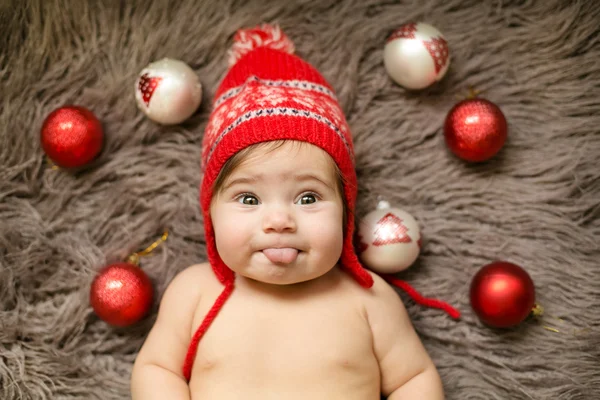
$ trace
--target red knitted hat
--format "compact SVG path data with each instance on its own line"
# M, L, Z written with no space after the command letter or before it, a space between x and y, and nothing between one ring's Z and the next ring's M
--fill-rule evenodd
M277 26L263 25L252 29L240 30L236 33L229 60L230 68L215 94L212 111L204 136L202 150L202 167L204 175L201 187L201 203L204 220L208 259L219 281L225 285L225 289L203 322L192 340L184 368L184 375L189 378L198 342L233 289L234 273L222 260L217 251L210 213L214 182L226 161L239 151L251 145L262 142L278 140L293 140L307 142L321 148L333 158L344 178L344 196L348 211L340 264L362 287L369 288L373 283L372 277L360 264L353 246L354 214L357 186L352 138L346 119L332 88L320 73L311 65L293 54L294 46Z

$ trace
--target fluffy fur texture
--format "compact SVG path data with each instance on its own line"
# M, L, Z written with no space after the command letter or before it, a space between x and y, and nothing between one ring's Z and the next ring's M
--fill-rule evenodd
M5 0L0 5L0 276L0 399L128 399L129 375L137 351L152 324L156 311L136 327L115 330L96 318L88 304L88 288L97 270L156 240L167 227L172 235L142 266L155 283L157 301L175 273L206 258L198 196L201 142L209 111L207 106L227 66L227 53L235 30L265 22L277 22L297 46L297 53L316 66L333 85L346 112L354 134L359 182L358 218L374 208L379 195L412 213L423 227L424 247L420 261L402 276L425 295L438 296L463 310L463 319L457 323L441 312L416 306L402 294L415 325L442 376L448 399L600 399L600 219L600 114L600 3L596 1L499 1L444 0L392 2L379 0L329 1L180 0L107 1ZM481 266L498 258L521 264L530 273L547 316L504 331L484 327L470 310L468 295L471 278ZM420 92L408 92L392 83L383 68L382 53L386 36L409 19L431 23L446 35L453 58L449 73L439 85ZM145 65L163 57L182 59L198 73L205 88L205 101L199 112L183 125L160 128L136 109L133 87L137 74ZM501 154L491 161L473 166L454 158L445 148L441 128L447 112L471 86L502 108L509 123L509 140ZM74 173L49 169L39 146L39 129L45 116L55 108L68 103L89 107L105 125L106 145L100 157L86 170Z

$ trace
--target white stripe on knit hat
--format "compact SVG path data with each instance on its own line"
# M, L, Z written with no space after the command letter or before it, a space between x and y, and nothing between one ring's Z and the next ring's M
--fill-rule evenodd
M350 157L353 164L354 164L354 155L347 141L343 132L333 123L328 119L316 113L306 110L300 110L288 107L274 107L276 108L259 109L250 111L242 115L221 132L214 141L203 164L207 166L213 153L219 142L229 133L244 123L255 118L267 118L273 116L291 116L301 118L310 118L318 121L328 126L343 142Z
M241 87L240 91L227 100L216 106L212 112L204 133L202 157L204 166L207 164L215 149L224 136L245 122L255 118L275 117L281 115L297 117L297 124L301 125L304 119L309 118L317 121L329 127L333 133L341 139L353 163L354 158L349 128L343 112L337 100L333 97L312 88L307 82L307 88L281 85L269 85L264 81L251 77ZM261 135L265 140L276 139L272 132L265 131Z
M223 102L239 93L247 84L248 81L257 81L264 85L274 87L284 87L315 91L322 93L330 97L333 101L338 101L333 91L326 87L309 81L297 80L267 80L261 79L255 76L251 76L247 82L242 85L230 89L223 94L215 101L214 106L217 107Z

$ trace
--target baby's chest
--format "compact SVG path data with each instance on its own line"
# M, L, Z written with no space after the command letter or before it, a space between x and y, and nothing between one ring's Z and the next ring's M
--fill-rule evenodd
M249 303L239 299L234 301L233 297L221 311L201 341L198 350L195 368L208 369L226 367L231 365L272 376L278 372L285 375L325 372L337 367L350 370L373 366L372 341L368 324L359 311L339 302L327 303L315 308L308 304L284 304L275 306L264 304L259 301Z

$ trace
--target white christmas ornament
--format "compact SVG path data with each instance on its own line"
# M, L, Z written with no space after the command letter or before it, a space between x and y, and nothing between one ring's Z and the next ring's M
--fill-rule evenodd
M392 274L403 270L412 265L419 255L421 246L421 236L418 224L410 214L398 208L391 208L387 201L380 201L376 210L369 213L361 220L358 229L359 249L359 256L367 268L378 273Z
M450 64L450 56L447 42L439 30L430 25L421 22L405 24L391 34L384 48L384 65L387 72L396 83L408 89L423 89L442 79L446 73Z
M192 69L183 61L165 58L150 64L140 72L135 87L136 101L139 109L145 113L150 119L158 123L166 125L181 123L191 116L198 108L202 99L202 87L198 77Z

